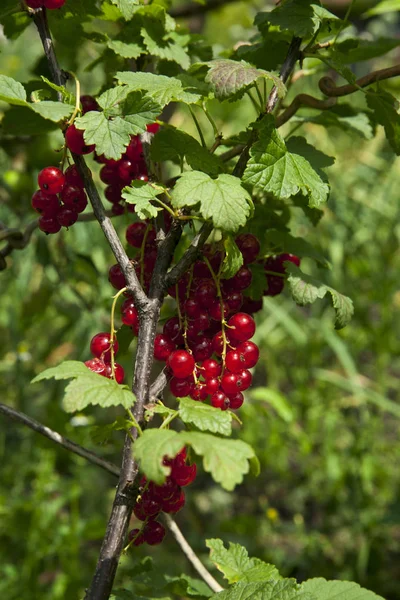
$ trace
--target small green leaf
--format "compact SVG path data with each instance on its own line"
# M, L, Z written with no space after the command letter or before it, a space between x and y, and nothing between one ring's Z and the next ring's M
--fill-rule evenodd
M132 90L143 90L163 107L172 101L181 101L185 103L190 104L198 102L202 99L204 94L201 93L199 87L194 87L181 82L178 78L142 72L118 72L116 76L120 83L128 84Z
M179 416L183 422L192 424L202 431L209 431L213 433L218 433L226 436L230 436L232 432L231 422L233 417L230 413L196 401L189 398L181 398L179 401Z
M256 582L250 583L240 582L226 590L212 596L211 600L318 600L312 595L299 589L299 586L294 579L286 579L278 581Z
M147 21L145 25L141 30L141 35L148 52L152 55L165 60L175 62L180 65L183 69L187 70L190 65L190 60L186 51L183 47L172 40L169 34L164 34L163 28L159 27L159 24L153 21Z
M108 89L97 98L97 101L99 105L105 112L109 111L117 105L125 101L130 91L129 87L121 85Z
M231 175L222 174L217 179L213 179L206 174L199 171L191 171L181 176L172 191L172 203L175 208L181 208L200 204L200 212L205 219L211 219L216 228L229 232L235 232L246 223L252 208L251 198L246 190L242 187L239 179Z
M139 0L111 0L113 4L117 6L125 20L130 21L135 13L137 5L139 5Z
M135 458L139 461L141 469L149 480L154 482L159 485L163 483L170 472L170 467L161 464L165 455L171 458L175 457L185 444L180 434L174 431L165 429L148 429L143 432L143 435L138 438L133 446L133 453Z
M55 122L59 122L65 119L71 115L74 110L74 106L60 102L50 101L43 101L35 103L29 105L32 110L38 114L43 118Z
M42 81L47 84L50 88L57 92L61 94L66 104L69 104L75 106L75 102L76 100L74 95L67 91L65 87L64 86L60 86L55 84L45 77L41 76Z
M327 178L321 169L332 164L333 159L318 151L307 143L304 138L294 137L290 138L287 145L274 126L274 120L269 114L260 123L260 139L251 147L250 156L243 178L244 183L251 185L273 195L279 199L286 199L299 193L309 198L309 207L318 207L327 200L329 193L329 185L323 180Z
M75 120L75 125L80 129L84 129L84 138L87 145L95 144L98 155L104 154L106 158L111 159L118 160L125 151L131 139L131 135L135 135L135 129L121 117L116 117L109 120L102 112L90 111L83 116Z
M158 212L162 208L158 208L151 204L151 200L154 200L158 195L164 191L164 188L150 184L150 183L139 181L133 181L130 186L123 189L122 196L129 204L134 204L136 213L142 220L154 218L157 216Z
M207 547L210 548L210 559L223 574L225 579L231 584L241 581L249 582L275 580L280 579L279 572L275 566L264 562L256 558L249 558L246 548L238 544L229 542L229 549L225 548L221 539L208 539L206 542Z
M318 299L324 298L328 292L332 298L332 303L336 313L335 328L340 329L346 326L354 313L354 309L352 300L314 278L303 273L297 266L290 262L285 262L286 269L289 274L288 281L293 298L297 304L302 305L313 303Z
M309 593L315 598L319 600L385 600L373 592L359 586L361 585L354 582L334 580L332 581L328 581L323 578L316 578L303 582L300 587L300 590Z
M263 13L267 21L273 25L279 26L281 30L289 30L296 36L303 38L309 37L316 33L323 23L329 22L332 27L335 21L339 24L342 22L336 16L321 6L319 0L286 0L268 13Z
M366 139L371 139L374 133L369 116L364 112L358 112L348 105L343 104L326 111L324 111L315 116L299 117L294 117L291 122L311 123L325 127L336 127L344 131L357 134Z
M138 91L130 94L127 99L123 107L123 113L125 116L125 121L129 123L134 131L134 136L145 132L147 125L154 122L160 114L162 110L162 106L156 101L148 95Z
M242 96L246 90L260 79L270 80L277 89L279 97L283 97L286 92L286 88L279 76L271 72L258 69L243 61L236 61L228 59L218 59L206 63L209 68L205 81L209 83L217 98L221 100L230 98L237 99Z
M4 75L0 75L0 101L3 101L13 105L25 106L28 104L26 100L26 92L24 88L21 83L11 78Z
M160 162L168 160L177 161L181 163L185 157L188 164L195 170L203 171L212 176L218 174L223 170L223 166L218 157L212 154L205 148L194 138L188 134L178 129L169 126L164 128L156 134L152 142L150 151L152 159L156 162Z
M200 599L201 598L209 598L213 594L212 592L206 583L199 579L194 578L184 574L179 576L170 576L164 573L164 578L167 583L163 590L167 591L177 596L186 598L188 596Z
M222 274L224 278L228 279L234 276L243 264L243 256L238 247L233 237L231 236L225 236L224 239L224 243L225 255L222 268Z
M381 91L374 93L369 91L366 96L368 105L373 111L376 122L383 126L389 143L396 154L400 156L400 116L398 112L398 101L392 95L387 92Z
M127 43L122 41L116 40L111 40L107 42L107 46L114 52L120 56L127 59L131 58L135 59L139 57L146 50L142 44L134 43Z

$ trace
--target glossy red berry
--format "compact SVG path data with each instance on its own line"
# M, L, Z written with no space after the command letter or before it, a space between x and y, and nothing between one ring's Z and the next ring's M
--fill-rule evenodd
M61 227L57 219L57 217L49 216L43 216L39 219L38 224L40 230L47 234L52 234L56 233L60 231Z
M185 350L174 350L169 356L168 361L168 365L171 369L175 377L180 378L186 378L192 375L195 367L195 361L192 355Z
M208 379L217 377L221 374L222 370L222 366L219 362L214 359L205 359L201 366L203 370L202 373L205 379Z
M113 204L113 205L111 210L112 214L116 216L124 214L125 210L123 205L118 203Z
M185 504L185 494L183 490L179 490L177 497L174 496L170 499L162 501L162 508L163 512L170 514L175 514L182 509Z
M242 391L244 391L250 387L252 382L252 375L250 371L246 369L244 369L236 375L238 375L238 388Z
M171 476L178 485L182 487L186 486L192 483L196 476L197 471L197 467L195 463L191 465L185 465L185 464L177 466L173 465L171 473Z
M114 166L112 166L105 164L100 171L100 177L101 181L107 185L119 185L119 179L118 172Z
M65 179L65 185L68 186L75 186L80 188L84 188L84 183L80 175L76 166L77 165L72 165L68 167L64 173Z
M195 298L189 298L184 304L183 310L190 319L196 319L203 311L202 307L199 304Z
M88 204L86 194L83 188L76 186L66 184L60 195L62 200L64 204L78 213L83 212Z
M167 335L173 342L179 345L184 343L183 331L181 329L178 317L172 317L166 321L163 327L163 333Z
M144 541L150 545L157 545L161 543L166 535L166 531L162 524L161 524L156 521L151 520L146 523L143 531Z
M61 226L68 228L72 226L76 222L78 218L78 212L71 208L67 206L62 206L57 215L57 219Z
M227 353L225 363L227 369L232 373L237 373L241 371L245 368L245 359L243 355L237 350L232 350Z
M193 388L190 394L190 397L194 400L199 401L203 401L207 398L209 393L207 390L206 385L200 382L193 387Z
M146 515L151 517L156 515L162 510L162 506L160 501L153 497L149 489L144 492L142 496L141 502L143 511Z
M160 128L160 125L157 123L151 123L153 124L148 124L146 128L147 128L147 131L154 134L158 132Z
M252 281L252 271L248 267L244 265L237 272L234 277L226 281L225 285L229 290L234 291L242 291L249 287Z
M241 407L244 401L244 397L242 393L240 392L239 392L234 395L229 396L229 404L230 404L229 408L234 410L237 409Z
M111 354L110 350L111 346L111 340L109 332L100 332L93 337L90 344L90 350L93 356L100 358L107 363L111 360ZM114 337L113 347L114 345L114 354L117 354L119 346L117 341Z
M141 546L144 542L144 536L140 529L136 528L131 530L128 534L128 541L133 543L131 544L135 546Z
M177 492L178 494L179 487L173 479L169 476L166 480L164 484L160 485L155 485L154 483L150 483L149 489L151 494L153 497L162 501L174 498L176 498Z
M193 362L201 362L211 357L213 353L213 349L212 340L205 336L201 336L194 340L189 340L189 346L192 351L193 355Z
M224 391L226 395L233 395L240 391L241 389L238 383L239 378L238 374L227 371L226 370L221 378L221 387L223 391Z
M283 290L285 281L283 277L271 275L267 275L266 282L267 280L267 288L263 292L263 296L269 296L273 297L280 294Z
M251 315L262 310L263 304L263 303L262 299L256 300L251 299L253 298L248 297L244 297L243 303L241 307L242 311Z
M177 398L189 396L194 388L194 382L192 378L185 378L185 379L173 377L170 381L170 390L172 395Z
M45 193L41 190L34 193L31 200L31 204L35 211L41 214L48 216L56 216L60 209L60 203L56 195L50 195Z
M46 193L51 194L57 194L61 192L65 184L65 177L61 170L56 167L46 167L39 173L38 178L38 183L41 190Z
M124 380L125 374L123 367L118 363L114 363L114 376L115 380L118 384L122 384ZM106 364L105 374L105 378L106 377L110 379L112 378L112 371L111 364Z
M104 193L106 198L110 203L115 204L121 202L122 198L122 191L121 187L114 185L108 185Z
M219 391L220 385L220 381L217 377L213 377L213 378L206 379L205 384L205 388L208 394L214 394L215 392Z
M259 354L260 354L258 346L254 342L250 341L245 341L238 345L236 350L243 358L243 368L248 369L254 367L257 363L259 359ZM228 367L231 371L230 367Z
M130 142L127 148L126 149L126 156L131 160L135 162L139 160L143 152L143 149L139 136L136 136L132 137Z
M216 334L215 335L212 340L212 346L213 352L219 356L222 356L224 344L222 332L221 331Z
M87 145L84 139L84 134L83 130L77 129L75 125L70 125L67 129L65 133L65 138L67 147L74 153L79 155L83 155L88 154L94 151L95 147L94 145Z
M253 336L255 332L255 324L254 320L251 316L246 313L241 312L237 313L230 318L228 322L229 330L229 335L232 340L241 342L249 340Z
M125 184L129 184L135 176L137 172L135 165L132 161L128 159L123 159L125 160L121 160L118 166L118 176L121 181Z
M196 298L201 305L208 308L212 302L216 299L217 294L217 290L215 285L213 281L209 280L203 282L197 287L196 292Z
M126 231L126 239L128 244L136 248L141 248L143 243L147 227L147 224L143 222L136 222L129 225Z
M222 391L216 391L211 397L211 403L213 407L218 408L222 410L226 410L229 408L230 404L229 399L226 394Z
M46 8L51 10L60 8L65 4L66 0L44 0L44 5Z
M106 366L104 362L104 361L98 358L94 358L89 360L84 363L86 365L88 369L95 373L102 375L104 374Z
M125 287L126 287L126 281L120 266L118 265L120 264L114 264L109 270L108 280L112 284L115 289L119 290Z
M260 245L259 241L256 236L250 233L243 233L238 236L235 241L240 250L242 254L244 263L245 265L254 262L257 258L260 251Z
M171 353L175 350L176 346L174 342L165 334L159 334L155 336L154 347L154 359L162 361L166 361Z
M132 298L127 298L124 302L121 307L121 314L122 322L126 325L131 327L139 324L139 320L138 313L137 309L135 307L134 302Z

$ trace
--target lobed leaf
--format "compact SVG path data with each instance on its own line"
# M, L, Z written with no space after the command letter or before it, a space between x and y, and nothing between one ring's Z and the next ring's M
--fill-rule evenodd
M13 105L25 106L28 104L26 98L26 93L25 89L21 83L17 81L10 77L4 75L0 75L0 101L3 101Z
M381 91L374 93L369 91L366 96L368 106L373 110L374 120L384 127L387 140L396 154L396 155L400 155L400 116L398 112L398 102L394 96L385 91Z
M154 99L163 107L172 101L181 101L187 104L191 104L199 102L204 96L199 87L192 84L185 84L179 78L140 72L118 72L116 76L120 83L128 84L132 90L143 90L147 92L147 95Z
M263 582L255 582L251 583L239 582L232 587L211 597L211 600L317 600L314 596L307 592L301 590L299 586L294 579L283 579L283 580Z
M334 580L332 581L328 581L323 578L316 578L303 582L300 587L300 590L311 594L315 599L322 600L385 600L373 592L359 586L361 585L354 582Z
M129 187L125 187L122 193L122 197L130 204L135 204L135 211L139 218L143 220L157 217L159 209L151 204L151 200L154 200L158 195L164 191L164 188L159 187L146 182L138 181L133 181Z
M232 432L231 421L232 423L232 416L230 412L222 411L219 409L188 398L181 398L179 401L179 416L183 422L192 424L202 431L209 431L213 433L218 433L225 436L230 436Z
M63 120L70 116L73 112L75 107L69 104L48 100L50 101L45 100L43 101L30 104L28 105L34 112L38 114L43 118L57 123L58 122Z
M224 243L225 255L223 263L221 272L224 278L230 278L234 276L243 264L243 256L238 247L233 237L231 236L225 236L223 241Z
M306 38L314 35L323 24L328 22L331 27L336 23L340 26L341 22L334 14L323 8L318 0L286 0L281 3L269 13L263 13L265 19L272 25L279 26L281 30L288 30L294 35L302 38Z
M238 544L229 542L229 549L225 548L221 539L208 539L206 542L207 547L210 548L210 559L223 574L225 579L231 584L241 581L249 582L275 580L280 578L279 572L275 566L264 562L256 558L249 558L246 548Z

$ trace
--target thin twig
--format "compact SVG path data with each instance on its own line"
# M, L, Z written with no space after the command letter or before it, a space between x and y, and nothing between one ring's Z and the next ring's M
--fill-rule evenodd
M319 82L319 87L323 94L329 97L339 97L351 94L359 90L376 82L395 77L400 76L400 64L390 67L372 72L360 78L353 84L348 84L341 86L337 86L334 80L328 76L321 78Z
M57 59L55 54L53 42L49 30L47 19L46 8L41 8L33 11L33 18L41 39L48 63L53 81L55 83L60 86L64 86L68 77L59 67ZM63 98L61 93L57 91L58 100L61 102Z
M326 100L321 100L307 94L300 94L295 97L290 105L280 114L276 118L276 128L280 127L290 119L302 106L306 106L310 108L321 110L327 110L333 107L336 103L336 98L329 98Z
M189 544L174 520L173 520L169 514L163 514L163 520L164 522L175 538L181 549L198 573L211 589L216 593L220 592L224 589L207 570L201 562Z

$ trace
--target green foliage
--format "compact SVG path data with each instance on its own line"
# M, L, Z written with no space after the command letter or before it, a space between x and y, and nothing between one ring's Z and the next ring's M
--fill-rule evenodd
M75 412L83 409L90 405L96 405L106 408L121 405L126 408L130 408L134 404L135 398L127 386L118 385L115 380L108 379L89 370L83 363L76 361L65 361L58 366L47 369L33 379L31 383L35 383L49 379L74 379L67 386L63 400L64 409L68 412Z
M224 278L230 278L234 276L243 264L243 256L238 247L235 241L232 236L224 236L224 245L225 255L222 267L221 273Z
M327 24L331 28L341 21L336 16L321 6L320 2L313 0L287 0L268 13L262 13L264 19L272 25L279 26L281 30L286 30L301 38L311 37L320 29L323 24Z
M221 539L210 539L206 541L207 548L210 548L210 559L223 574L225 579L231 584L241 581L251 583L251 582L264 581L280 579L279 573L275 567L256 558L249 558L247 550L239 544L229 543L229 549L225 548Z
M136 6L140 4L138 0L111 0L113 4L117 6L121 12L122 16L127 20L130 20L133 16L135 14Z
M179 405L179 416L184 423L193 425L202 431L208 431L226 436L230 436L232 432L232 417L231 413L222 411L211 406L192 400L189 398L181 398Z
M212 600L246 600L315 600L314 596L306 592L300 590L294 579L286 579L281 581L276 581L253 583L248 583L240 582L236 584L231 588L213 596Z
M117 72L116 77L120 83L128 85L131 90L143 90L147 92L147 95L151 97L163 107L172 101L181 101L187 104L193 104L199 102L202 98L203 94L200 90L200 86L194 85L191 79L185 84L186 78L169 77L147 73Z
M374 112L374 116L377 122L384 127L387 138L392 148L398 156L400 153L400 116L397 111L398 102L392 95L387 92L378 92L374 94L372 93L367 93L367 101L368 105Z
M331 600L335 599L340 600L383 600L381 597L368 590L362 588L357 584L353 582L341 581L327 581L321 577L304 582L301 586L301 590L309 593L319 600Z

